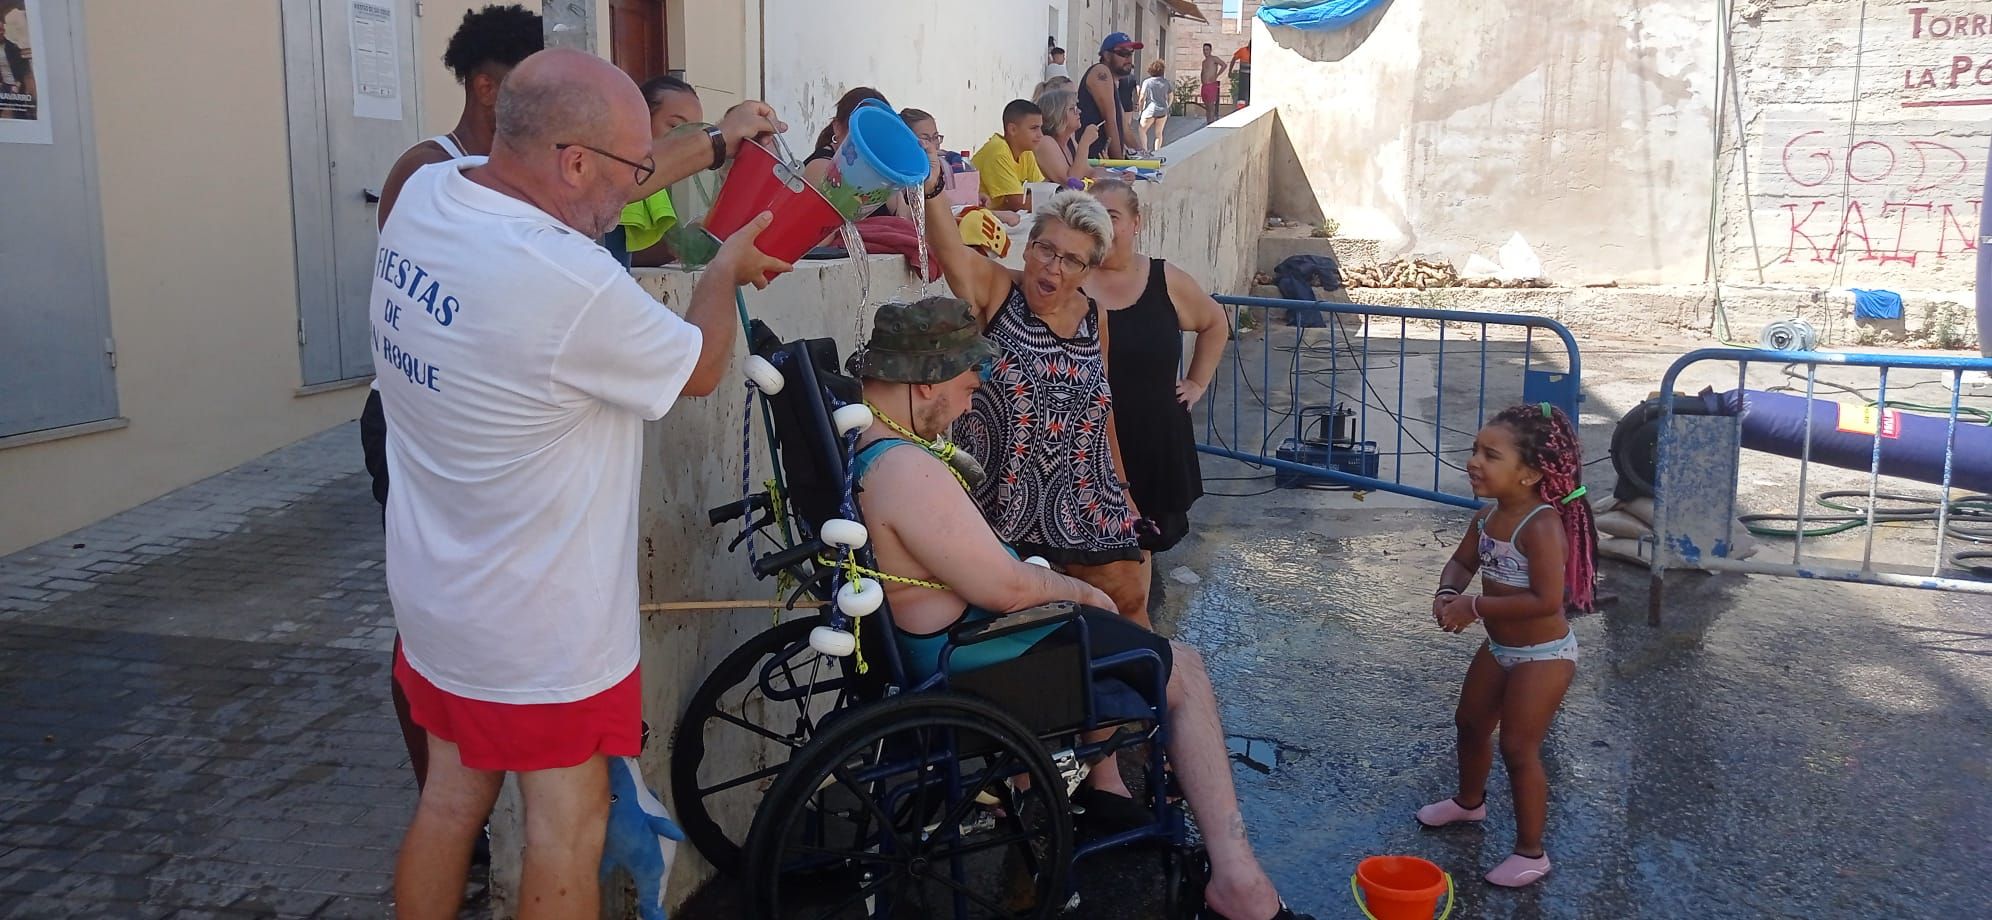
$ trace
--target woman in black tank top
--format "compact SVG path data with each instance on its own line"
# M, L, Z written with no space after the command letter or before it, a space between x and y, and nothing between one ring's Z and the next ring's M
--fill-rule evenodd
M1215 301L1185 271L1134 251L1141 224L1138 193L1127 183L1117 180L1096 181L1092 193L1106 206L1114 225L1114 241L1105 260L1087 280L1086 291L1106 309L1110 334L1109 381L1116 409L1121 452L1135 503L1162 531L1144 540L1143 547L1156 552L1171 548L1188 533L1188 511L1203 491L1191 411L1205 393L1225 347L1225 315ZM1187 372L1182 369L1182 335L1185 331L1197 333L1196 344Z

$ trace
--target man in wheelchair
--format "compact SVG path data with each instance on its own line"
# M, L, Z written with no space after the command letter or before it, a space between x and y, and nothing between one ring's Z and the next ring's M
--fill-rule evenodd
M879 570L924 585L888 581L885 590L910 680L921 681L937 671L951 631L960 625L1064 601L1090 608L1073 617L954 649L947 666L951 673L965 672L1052 645L1075 643L1080 632L1096 659L1131 649L1151 649L1166 666L1166 749L1178 782L1204 833L1212 870L1204 895L1210 910L1234 920L1294 917L1261 867L1246 835L1210 678L1196 650L1158 636L1113 613L1112 601L1095 587L1017 558L995 535L968 492L975 466L941 459L952 452L933 442L964 412L998 355L995 345L982 336L968 304L955 298L931 297L912 304L887 304L879 309L871 338L853 362L875 422L860 434L851 469ZM1086 779L1100 794L1128 795L1122 779L1110 760Z

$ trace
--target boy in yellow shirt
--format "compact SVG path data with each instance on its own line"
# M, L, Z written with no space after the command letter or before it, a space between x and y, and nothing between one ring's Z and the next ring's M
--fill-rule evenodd
M1028 100L1018 99L1008 104L1003 111L1003 132L992 136L970 159L980 176L980 190L994 211L1019 211L1025 208L1024 183L1047 181L1037 164L1033 149L1042 135L1043 115L1038 106Z

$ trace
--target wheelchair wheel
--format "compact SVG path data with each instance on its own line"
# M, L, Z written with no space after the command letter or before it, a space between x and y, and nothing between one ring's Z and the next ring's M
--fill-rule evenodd
M694 847L721 873L737 874L741 866L741 843L757 803L794 754L814 735L824 717L847 704L852 683L838 660L822 656L809 647L808 636L817 618L805 617L780 624L757 635L727 656L697 689L675 731L671 759L671 779L675 817ZM708 751L733 751L724 761Z
M1043 744L1010 715L979 699L937 692L902 695L854 709L825 730L789 763L755 816L745 852L752 918L788 918L1051 918L1065 906L1074 849L1067 788Z

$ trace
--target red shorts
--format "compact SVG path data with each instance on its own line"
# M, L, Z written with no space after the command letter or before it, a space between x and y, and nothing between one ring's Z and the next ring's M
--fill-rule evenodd
M640 667L609 689L578 701L544 704L505 704L463 698L438 688L409 665L397 639L393 674L408 700L413 720L430 734L457 745L463 766L477 770L523 772L576 766L598 753L608 756L637 756L641 750L641 690Z
M1201 100L1207 104L1216 104L1219 100L1219 96L1220 84L1216 82L1209 82L1201 84Z

